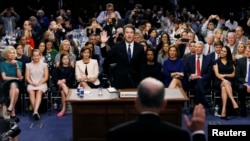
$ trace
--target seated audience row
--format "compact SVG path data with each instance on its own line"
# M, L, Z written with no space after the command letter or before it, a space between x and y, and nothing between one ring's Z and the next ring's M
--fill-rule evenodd
M205 44L200 41L194 41L190 42L190 49L193 53L188 56L185 56L185 60L181 57L180 52L181 48L177 44L166 47L165 52L167 52L167 60L161 60L161 64L156 67L149 66L157 61L156 50L155 48L145 50L141 45L134 41L135 29L132 25L129 24L124 26L123 31L123 40L116 43L107 51L107 55L105 59L108 63L116 63L115 72L112 74L114 79L114 87L118 89L125 88L136 88L140 81L147 76L154 76L165 83L165 87L174 88L180 88L187 92L192 86L195 91L194 103L197 104L201 103L207 108L211 107L206 97L206 89L211 83L211 79L213 75L216 77L220 77L213 66L214 61L219 57L222 52L222 48L216 50L216 47L211 53L204 55ZM97 87L100 83L99 78L102 72L99 69L103 66L97 61L100 61L97 54L93 54L96 48L92 47L90 48L86 46L81 49L80 54L80 58L77 59L76 55L71 50L72 48L69 40L64 40L60 43L59 51L55 56L55 62L50 63L46 58L47 53L46 48L46 42L41 41L38 47L40 58L48 67L52 66L58 69L62 54L68 55L70 60L70 66L75 69L75 78L80 85L86 89ZM232 97L232 92L231 83L222 81L221 84L221 90L222 96L227 95L231 99L235 109L239 107ZM33 97L31 102L34 109L34 118L39 119L38 109L34 102ZM225 100L223 100L222 113L222 117L226 117L225 104ZM32 62L28 64L33 64L35 61L34 53L37 49L33 49L32 58ZM32 86L29 81L29 77L25 72L25 77L28 82L28 86ZM66 109L64 109L58 114L60 118L64 113ZM29 71L28 65L24 68L22 64L22 70ZM53 74L54 70L49 69L48 76ZM106 44L107 40L106 41L102 38L101 42ZM164 47L163 45L158 54L163 51ZM65 97L67 91L62 91ZM38 96L38 104L39 106L40 97ZM217 53L213 58L212 53ZM29 95L34 95L32 90ZM213 46L217 47L217 41ZM87 41L86 45L92 44ZM232 61L235 63L238 59ZM47 91L44 88L42 92ZM58 87L63 90L62 86ZM231 77L234 79L233 73ZM220 43L218 45L224 45ZM46 52L43 55L42 52ZM194 49L191 48L193 45Z

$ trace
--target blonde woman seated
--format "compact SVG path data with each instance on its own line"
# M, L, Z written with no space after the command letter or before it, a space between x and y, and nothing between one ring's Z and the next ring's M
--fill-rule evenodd
M178 58L179 53L178 49L175 45L171 45L168 50L168 59L164 61L163 68L164 81L165 87L172 88L183 88L185 80L183 79L184 75L184 64L182 59L180 58Z
M222 29L218 28L216 30L215 28L214 37L214 42L221 41L225 44L226 44L226 35L227 33L224 34Z
M61 54L64 54L69 55L70 59L70 66L75 67L76 57L76 55L72 52L71 47L70 41L68 40L64 40L62 41L61 42L59 48L58 54L55 56L55 67L59 67L60 62L60 58Z
M8 97L10 100L9 104L7 109L8 116L10 116L10 120L12 121L19 122L19 118L17 117L15 112L15 108L19 95L20 89L22 89L22 82L23 78L22 73L22 62L16 60L16 51L14 47L12 46L7 46L2 53L5 60L0 63L0 69L1 75L2 81L1 79L0 85L2 85L3 89L4 90L0 92L0 97L2 101L2 97ZM5 103L6 104L9 102Z
M32 62L27 64L26 65L26 69L25 74L26 80L28 84L27 89L32 107L33 111L33 116L35 120L39 120L40 118L40 114L39 116L38 110L40 106L42 98L43 93L46 92L47 88L48 72L48 68L47 64L41 61L40 62L41 57L41 53L40 53L39 49L34 49L32 53Z
M82 59L76 62L75 71L76 79L79 83L82 88L87 89L95 88L99 86L100 82L98 78L99 74L99 68L98 63L96 59L91 59L91 49L88 47L83 47L80 52Z
M237 52L234 57L234 59L233 57L234 61L237 59L239 59L245 56L246 46L243 42L240 42L237 47Z

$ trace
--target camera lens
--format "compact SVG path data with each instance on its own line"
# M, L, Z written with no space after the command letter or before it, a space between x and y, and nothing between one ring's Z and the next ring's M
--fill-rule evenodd
M16 124L12 126L9 131L6 132L4 136L7 137L12 137L13 138L20 134L21 130L17 124Z
M114 18L112 18L112 22L116 22L116 19Z
M117 19L113 18L110 20L112 21L112 25L115 25L116 24L116 20Z
M120 33L118 34L119 38L123 38L123 33Z

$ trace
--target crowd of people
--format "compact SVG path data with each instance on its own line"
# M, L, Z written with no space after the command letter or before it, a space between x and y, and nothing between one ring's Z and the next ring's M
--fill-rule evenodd
M112 3L107 3L105 9L101 11L94 17L89 17L86 22L83 16L73 17L70 9L61 9L57 11L57 16L53 19L49 18L42 9L37 10L35 15L30 16L29 19L24 19L23 28L16 27L16 23L22 16L17 13L13 7L9 7L3 10L0 14L0 35L2 40L1 45L1 71L2 87L6 90L5 95L11 99L7 109L12 120L18 122L19 120L15 112L15 107L20 91L27 91L33 111L34 120L39 120L40 116L38 112L41 102L42 96L50 86L48 82L50 78L61 92L62 100L62 108L56 117L62 117L66 111L66 104L65 100L69 90L75 82L85 89L96 88L100 86L102 77L107 76L112 79L111 85L117 89L130 88L137 88L142 80L148 77L152 77L163 83L165 88L179 88L188 93L190 88L194 88L194 104L197 105L201 103L207 108L211 106L206 97L206 88L211 87L220 91L222 104L221 119L227 119L227 111L226 107L228 99L232 102L233 108L243 117L247 117L246 100L246 96L250 91L250 78L248 65L250 57L250 42L249 38L250 18L250 9L246 9L223 16L218 14L212 14L206 17L193 5L189 8L184 6L177 5L173 5L173 10L167 10L162 7L145 8L140 4L135 4L133 9L127 11L126 15L122 16ZM239 103L234 100L233 88L238 91ZM9 41L8 37L15 38L15 44ZM110 64L115 64L115 67L110 70Z

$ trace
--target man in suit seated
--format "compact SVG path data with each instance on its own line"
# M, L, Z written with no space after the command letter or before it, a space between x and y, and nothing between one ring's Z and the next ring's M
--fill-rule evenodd
M190 141L190 135L188 131L183 129L182 128L167 122L161 121L159 116L160 112L166 105L166 100L164 100L165 91L164 84L160 81L152 77L148 77L142 80L138 86L138 96L135 102L135 105L138 111L141 113L138 118L134 120L117 126L109 130L107 136L107 141L119 141L142 140L155 140L159 141L162 140L175 139L175 141ZM204 126L205 128L205 110L201 104L200 104L195 107L192 122L185 114L185 122L188 128L192 133L192 137L194 141L205 141Z
M236 86L237 88L240 105L240 115L243 117L247 117L246 99L246 96L250 94L250 71L249 65L250 61L250 49L249 45L246 49L246 56L241 58L236 61L236 77L235 75L236 81Z
M184 68L185 76L188 82L189 89L194 86L194 104L196 105L200 103L201 103L207 108L211 108L210 104L208 102L206 95L206 90L210 88L211 88L212 65L212 60L207 56L202 54L204 46L204 43L201 41L197 41L195 45L196 50L196 54L192 55L189 56L186 61L185 64Z
M183 55L183 59L182 57L184 63L185 63L187 58L189 58L187 57L196 53L195 45L196 41L192 41L190 42L188 48L189 46L189 51L191 51Z
M224 46L222 41L216 41L214 44L214 52L209 53L211 54L206 55L211 58L212 62L213 62L219 58L220 58L221 47L222 48Z

